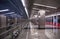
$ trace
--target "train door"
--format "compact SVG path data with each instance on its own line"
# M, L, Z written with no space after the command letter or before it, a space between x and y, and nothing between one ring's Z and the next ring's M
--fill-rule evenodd
M58 20L57 25L58 23L57 28L58 26L57 32L57 36L55 37L60 38L60 15L57 15Z
M53 19L53 28L57 28L57 23L58 19L57 16L54 16Z
M53 32L54 36L57 36L58 31L57 27L58 29L58 16L57 15L53 17Z
M53 27L53 17L54 16L50 17L50 19L49 23L51 26L52 29Z
M47 18L46 19L46 26L44 27L53 28L53 17L49 17Z
M58 23L57 27L60 28L60 15L56 16L58 17L58 22L57 25Z

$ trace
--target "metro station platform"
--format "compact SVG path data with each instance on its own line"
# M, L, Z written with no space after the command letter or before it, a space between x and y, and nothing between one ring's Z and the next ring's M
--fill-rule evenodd
M26 28L17 39L48 39L48 38L45 34L45 30L41 30L33 29L29 30L31 29L27 29L27 30L26 32ZM31 31L32 30L32 33Z
M33 28L27 29L23 29L23 30L20 35L19 35L17 39L59 39L59 35L57 33L57 29L38 29L33 27L33 26L37 26L31 23L30 26ZM54 31L51 30L56 30ZM58 35L58 36L57 37L57 35Z
M0 0L0 39L60 39L60 0ZM56 29L53 29L54 28Z

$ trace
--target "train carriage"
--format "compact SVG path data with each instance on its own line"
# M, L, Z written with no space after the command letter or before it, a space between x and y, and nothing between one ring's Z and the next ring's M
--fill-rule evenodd
M45 17L45 21L46 19L45 23L45 27L52 28L60 28L60 14L58 13L56 14L52 15L54 14L46 16Z

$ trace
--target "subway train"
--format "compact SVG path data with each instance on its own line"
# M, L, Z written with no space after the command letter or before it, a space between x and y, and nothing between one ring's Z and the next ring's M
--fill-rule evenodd
M59 12L54 14L53 14L46 16L45 17L45 21L46 19L45 23L45 27L50 28L60 28L60 13Z
M21 0L0 0L0 39L14 39L18 37L20 33L23 31L22 27L26 26L26 23L23 22L22 24L22 21L23 21L22 19L27 19L28 18L25 9ZM25 21L25 20L24 20ZM23 23L24 23L24 24ZM24 25L25 24L25 25Z
M15 17L15 18L10 16L9 18L9 16L1 15L0 16L0 39L8 39L12 38L10 39L17 37L18 36L20 32L18 22L20 21L16 21L19 19Z

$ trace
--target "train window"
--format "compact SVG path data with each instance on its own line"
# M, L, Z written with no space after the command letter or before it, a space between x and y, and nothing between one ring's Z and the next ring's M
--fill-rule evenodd
M45 19L47 20L45 21L49 22L53 22L53 17L50 17Z
M13 19L10 19L10 25L14 24L13 21Z
M60 14L58 17L58 23L60 23Z
M8 23L9 25L13 25L15 21L15 19L11 17L12 18L8 18Z
M6 16L2 15L0 15L0 26L2 26L2 27L6 26Z
M56 23L56 16L54 16L54 23Z
M8 27L8 17L6 15L6 24Z

